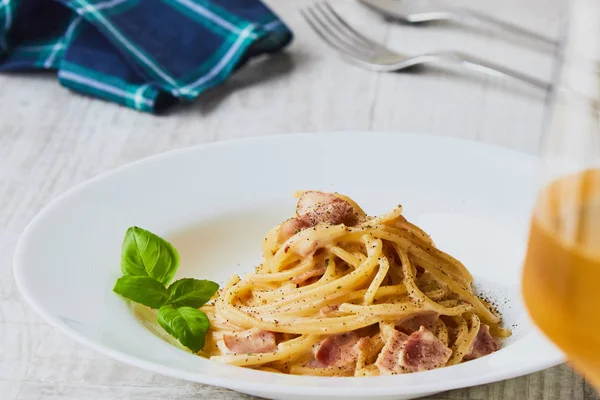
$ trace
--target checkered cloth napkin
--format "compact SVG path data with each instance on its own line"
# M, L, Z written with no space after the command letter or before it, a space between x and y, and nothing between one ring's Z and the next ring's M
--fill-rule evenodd
M292 34L285 24L259 0L0 0L0 71L13 71L37 69L57 70L60 83L71 90L115 102L141 111L154 112L162 111L179 100L193 100L202 92L223 82L229 75L255 56L278 51L292 41Z

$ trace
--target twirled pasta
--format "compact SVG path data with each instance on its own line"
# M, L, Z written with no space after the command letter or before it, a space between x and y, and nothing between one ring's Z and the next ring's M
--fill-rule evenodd
M296 216L269 231L263 241L263 261L254 272L242 278L235 276L218 292L212 302L202 308L211 319L211 329L202 354L216 361L273 372L333 376L363 376L409 372L456 364L497 350L499 338L510 336L510 331L500 327L501 316L472 291L473 278L462 263L437 248L425 232L405 219L400 205L380 217L370 217L351 199L343 195L310 191L296 193L300 199ZM319 353L327 343L332 346L319 360ZM438 359L424 360L433 351ZM410 340L419 341L413 352ZM489 334L490 326L495 338Z

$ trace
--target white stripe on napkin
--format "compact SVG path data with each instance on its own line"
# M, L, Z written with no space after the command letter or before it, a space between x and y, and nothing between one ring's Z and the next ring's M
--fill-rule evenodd
M194 82L180 89L179 93L187 94L189 91L194 89L200 86L220 73L223 68L228 65L231 59L236 53L246 38L250 36L252 28L254 26L250 25L243 30L240 34L236 41L230 48L222 59L206 74Z
M283 24L282 23L282 22L278 20L274 20L276 21L273 21L264 25L263 28L264 30L269 31Z
M1 0L0 3L0 8L3 8L5 17L4 30L5 34L7 34L12 24L12 17L11 10L9 5L11 0ZM8 50L8 46L6 42L5 37L0 35L0 48L7 50Z
M96 3L92 5L89 4L75 10L78 14L81 14L85 12L93 12L97 10L108 9L109 9L126 2L127 0L111 0L100 3Z
M93 79L88 78L69 71L60 70L58 74L59 78L68 80L89 86L108 93L127 98L131 99L137 103L135 104L139 104L138 101L150 107L152 106L152 102L147 99L139 99L135 96L121 89Z
M207 18L226 29L235 33L239 34L240 30L234 25L215 14L211 11L200 5L189 0L174 0L176 1L190 10Z
M51 53L45 61L43 65L47 68L50 68L58 52L64 48L67 41L69 41L75 29L84 18L78 15L71 23L67 29L65 34L62 40L55 45Z

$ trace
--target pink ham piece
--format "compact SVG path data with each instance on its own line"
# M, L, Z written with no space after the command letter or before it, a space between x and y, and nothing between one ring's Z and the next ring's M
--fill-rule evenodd
M309 270L291 279L291 283L300 285L302 284L311 278L320 276L324 274L326 270L324 263L319 264L321 265L315 266Z
M437 327L438 314L434 312L423 312L400 321L396 324L396 328L402 332L407 334L411 334L419 330L421 326L425 327L428 331L435 331Z
M423 371L438 368L444 366L450 358L452 351L439 339L430 331L421 326L418 331L410 335L405 343L401 352L400 358L405 368L411 372Z
M281 225L279 233L280 240L285 241L299 231L308 228L313 227L320 223L328 223L333 225L344 224L351 226L357 223L358 218L356 211L350 203L331 194L317 191L307 191L302 195L297 204L296 213L296 217L290 218Z
M435 335L421 325L419 330L407 336L401 332L397 331L389 338L378 358L376 364L383 374L395 374L407 372L415 372L428 370L438 368L444 366L450 358L452 351L440 340Z
M308 225L304 225L301 220L298 219L298 217L294 217L287 220L280 226L279 233L279 237L280 241L284 241L288 239L300 231L304 229L309 227Z
M356 212L350 203L332 194L315 191L307 191L302 195L297 204L296 212L297 216L303 218L313 226L321 222L327 222L335 225L344 223L348 225L351 225L357 222L357 217Z
M486 355L490 354L498 350L499 346L497 342L491 335L489 332L489 326L485 324L481 324L479 331L473 343L470 351L464 358L464 360L471 360L482 357Z
M276 341L276 337L274 333L269 331L252 329L234 336L232 335L224 335L223 338L225 345L229 350L237 354L258 353L267 353L274 352L277 346Z
M392 334L388 339L381 351L375 363L375 364L379 369L382 374L398 374L404 372L400 363L400 353L403 348L403 346L409 336L395 329Z
M362 343L361 346L365 345L360 340L357 334L352 332L342 334L332 335L321 341L315 353L315 360L309 363L309 367L326 368L334 367L341 368L350 365L356 361L358 354L357 344Z

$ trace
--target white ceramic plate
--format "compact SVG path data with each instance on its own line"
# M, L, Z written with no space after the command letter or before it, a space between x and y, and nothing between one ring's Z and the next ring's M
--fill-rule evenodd
M29 225L18 244L14 264L16 280L25 298L48 321L72 337L123 362L166 375L227 388L272 399L407 399L452 389L488 383L534 372L560 363L564 358L529 322L520 297L520 271L526 244L528 223L535 192L535 157L473 142L431 136L361 132L340 133L279 136L194 147L153 157L102 175L66 193L43 210ZM294 213L293 190L308 189L343 192L353 198L371 215L385 212L401 202L407 217L430 233L438 246L463 261L473 274L478 287L498 300L507 325L515 331L502 350L477 360L432 371L396 376L361 378L339 378L287 376L215 363L178 349L149 332L134 318L125 302L110 290L120 274L120 248L127 226L142 226L170 240L180 252L182 263L178 276L212 279L222 283L233 273L246 273L260 261L260 243L267 230Z

